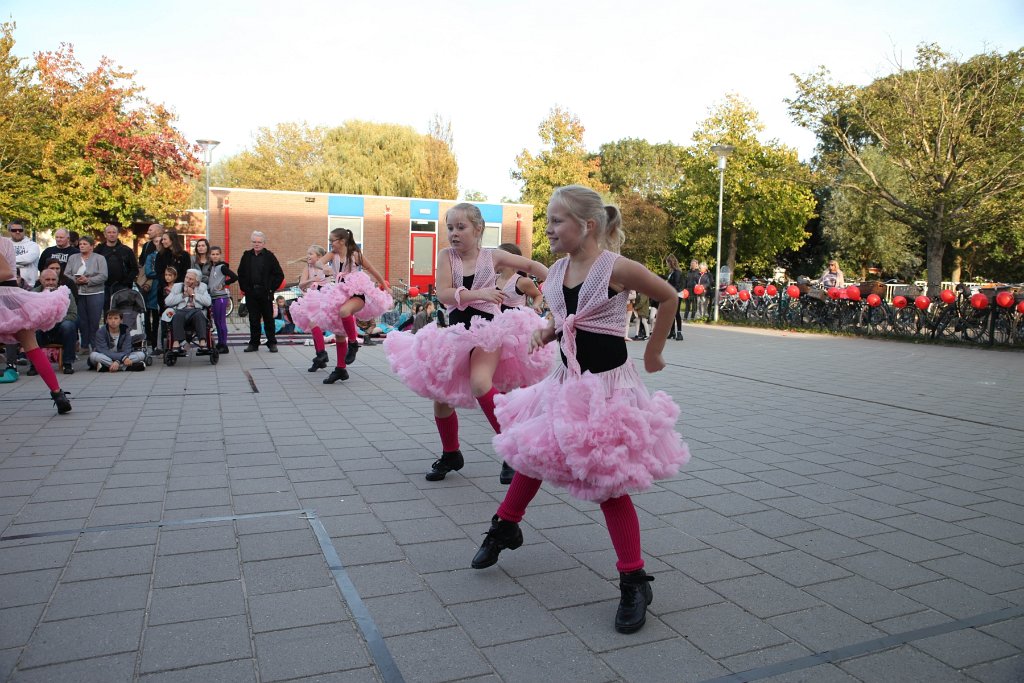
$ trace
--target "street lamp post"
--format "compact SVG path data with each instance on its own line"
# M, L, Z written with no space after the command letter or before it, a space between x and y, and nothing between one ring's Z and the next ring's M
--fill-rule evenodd
M205 177L205 188L206 186L205 201L204 232L208 241L209 238L209 215L210 197L210 167L212 159L212 152L215 147L219 145L219 141L205 139L196 141L203 151L206 170Z
M734 146L723 144L712 145L711 151L718 157L717 168L720 178L719 204L716 249L716 279L714 285L714 321L718 322L719 317L720 282L721 270L721 252L724 186L724 176L727 160L734 150Z

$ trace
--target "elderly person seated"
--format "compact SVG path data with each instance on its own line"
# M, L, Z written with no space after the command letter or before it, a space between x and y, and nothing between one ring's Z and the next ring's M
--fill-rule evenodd
M36 332L37 343L41 348L51 344L61 344L63 348L63 373L69 375L74 373L73 365L76 355L76 344L78 332L78 314L75 298L69 294L69 307L64 319L50 330ZM40 272L39 279L33 291L56 290L61 285L59 273L55 269L45 268ZM27 374L31 375L37 374L35 368L31 368Z
M106 311L105 318L105 325L95 333L95 348L90 354L88 361L89 367L104 372L116 372L121 370L142 371L146 369L144 352L133 350L130 330L127 325L123 324L121 312L116 309Z
M181 341L186 338L186 330L191 329L194 333L201 349L205 349L208 327L206 312L213 302L206 284L201 282L201 272L197 269L191 268L186 271L184 282L174 284L165 300L165 305L175 311L171 321L172 339L172 350L179 350Z

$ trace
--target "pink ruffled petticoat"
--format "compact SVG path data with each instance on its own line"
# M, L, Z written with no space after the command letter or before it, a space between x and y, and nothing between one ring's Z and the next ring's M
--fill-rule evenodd
M648 489L654 480L672 477L690 458L688 448L674 429L680 410L670 396L660 391L649 394L632 362L597 375L587 372L575 377L562 365L541 383L495 398L495 412L503 431L493 439L496 452L519 473L565 487L573 496L583 500L597 502Z
M380 289L362 270L343 274L343 279L332 286L321 291L323 297L320 303L322 313L320 326L324 329L338 330L343 329L342 320L339 314L342 305L354 295L362 295L365 299L364 307L354 314L357 320L366 321L374 319L393 307L392 294Z
M321 287L311 287L304 292L302 297L292 303L289 310L292 320L297 327L304 331L310 331L315 327L322 327L319 321L322 315L321 306L323 300L324 289L331 285L325 285Z
M492 384L501 393L535 384L550 373L557 351L554 345L547 345L534 353L528 353L533 330L546 328L547 322L530 309L519 309L498 313L492 321L473 317L469 330L460 325L443 328L432 322L415 333L394 331L388 334L384 343L384 350L392 370L409 388L420 396L456 407L471 408L477 406L470 387L470 355L474 347L489 351L501 348L501 356Z
M15 333L22 330L35 330L48 331L63 320L70 304L70 293L67 287L62 286L52 291L32 292L16 287L2 286L0 290L0 343L17 343Z

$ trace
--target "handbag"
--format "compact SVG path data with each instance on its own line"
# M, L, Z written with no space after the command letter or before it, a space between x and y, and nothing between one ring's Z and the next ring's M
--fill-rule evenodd
M141 291L145 294L149 292L152 287L152 279L146 276L144 268L140 268L136 280L136 284Z

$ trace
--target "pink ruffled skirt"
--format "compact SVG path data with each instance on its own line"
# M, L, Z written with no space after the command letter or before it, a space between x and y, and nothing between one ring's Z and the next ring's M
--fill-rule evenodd
M289 308L289 312L296 327L304 331L310 331L315 327L320 326L318 322L321 316L321 303L323 299L322 293L324 288L331 286L325 285L321 287L311 287L304 292L302 297L292 303Z
M492 439L496 452L518 472L566 488L575 498L597 502L648 489L654 480L673 477L691 456L675 427L680 411L670 396L660 391L650 395L631 362L622 366L604 373L573 376L561 365L541 383L495 398L495 413L503 431Z
M533 331L547 326L546 320L529 309L516 309L498 313L492 321L474 317L469 328L459 325L442 328L432 322L415 333L394 331L385 337L384 350L392 370L411 390L423 397L457 407L470 408L477 406L470 385L470 356L473 349L478 348L488 351L501 350L500 360L492 383L499 393L529 386L541 380L550 373L557 351L554 345L549 344L533 353L528 352Z
M62 286L52 291L32 292L16 287L0 287L0 343L17 343L15 333L22 330L37 330L46 331L51 329L63 320L70 304L70 293L67 287Z
M361 295L365 301L364 306L353 314L355 318L362 321L373 320L392 308L393 302L391 294L378 288L364 272L346 273L343 280L315 289L311 288L289 309L293 320L302 330L310 330L314 327L319 327L324 330L341 330L343 326L340 309L353 295Z

